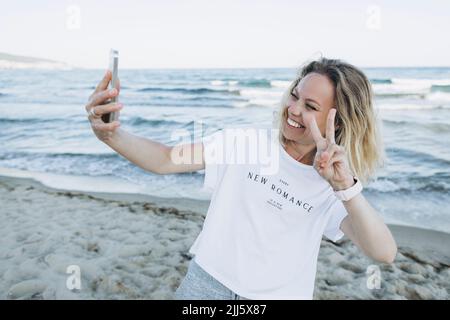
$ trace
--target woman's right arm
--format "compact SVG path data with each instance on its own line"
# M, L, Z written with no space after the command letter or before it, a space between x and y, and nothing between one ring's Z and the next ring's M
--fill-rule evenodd
M91 96L86 107L86 111L94 110L94 114L90 113L89 118L92 129L98 139L106 144L131 162L143 169L158 174L166 174L195 171L204 169L203 150L203 145L201 142L193 144L187 144L172 146L167 146L161 143L145 138L139 137L120 129L120 124L117 120L111 123L102 122L101 115L112 112L119 112L123 107L121 103L115 103L103 104L109 99L119 94L120 83L116 89L108 90L107 88L111 78L111 73L108 71Z

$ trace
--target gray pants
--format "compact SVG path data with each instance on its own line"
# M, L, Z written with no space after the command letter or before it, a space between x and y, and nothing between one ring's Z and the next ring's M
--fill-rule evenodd
M247 299L238 295L226 287L209 274L197 264L193 258L190 262L187 273L180 285L175 292L174 297L177 300L247 300Z

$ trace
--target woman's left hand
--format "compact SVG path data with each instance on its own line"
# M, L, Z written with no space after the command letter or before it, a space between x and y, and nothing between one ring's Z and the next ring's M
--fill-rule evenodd
M309 125L312 136L316 144L317 151L314 160L314 167L323 178L330 183L330 184L335 191L347 189L354 185L353 175L350 169L345 149L335 143L335 129L334 122L337 109L333 108L329 111L327 119L326 138L323 137L319 129L314 116L312 116L309 122Z

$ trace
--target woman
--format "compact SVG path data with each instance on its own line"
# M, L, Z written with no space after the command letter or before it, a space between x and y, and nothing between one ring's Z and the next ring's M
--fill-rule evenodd
M118 121L107 125L100 120L102 114L121 110L122 104L101 104L118 94L118 89L106 90L111 75L107 73L92 95L86 108L94 132L100 140L143 169L160 174L183 172L205 169L205 186L213 189L210 206L201 232L190 250L195 257L191 260L187 274L174 295L179 299L312 299L317 261L322 234L333 241L339 240L344 234L372 259L389 264L395 259L397 248L391 233L378 214L361 193L361 181L366 183L382 160L381 142L372 103L372 93L370 83L364 74L352 65L340 61L323 58L305 65L282 99L279 121L279 162L276 172L267 175L261 174L257 165L235 165L213 162L206 155L224 143L225 137L218 132L198 143L170 147L151 140L134 136L118 128ZM180 163L174 160L173 154L190 154L203 160L198 163Z

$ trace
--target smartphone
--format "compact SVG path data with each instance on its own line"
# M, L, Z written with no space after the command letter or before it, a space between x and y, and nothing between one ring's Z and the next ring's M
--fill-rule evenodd
M109 61L109 70L110 70L112 74L112 78L110 82L109 88L111 89L116 87L117 83L118 75L118 66L119 54L117 50L113 49L110 50ZM105 123L109 123L114 121L118 119L118 113L116 112L112 112L107 114L102 115L102 119ZM118 102L118 96L111 98L110 103L114 103Z

